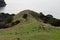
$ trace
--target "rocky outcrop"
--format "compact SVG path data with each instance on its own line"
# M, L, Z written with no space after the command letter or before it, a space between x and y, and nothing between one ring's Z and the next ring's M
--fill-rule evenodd
M6 5L5 1L4 0L0 0L0 7L5 7Z

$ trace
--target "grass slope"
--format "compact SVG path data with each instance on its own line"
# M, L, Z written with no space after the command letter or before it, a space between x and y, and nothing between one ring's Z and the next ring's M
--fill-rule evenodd
M19 14L19 16L17 15L17 18L16 18L16 16L15 16L14 21L16 19L17 20L17 19L21 21L22 20L22 22L10 28L6 28L6 29L0 29L0 40L60 40L60 28L56 28L49 25L48 25L47 30L43 30L40 28L40 25L39 22L36 20L37 19L32 16L31 15L29 16L29 20L27 21L22 18L21 18L21 16L20 16L21 14ZM25 13L25 12L24 12ZM19 17L19 18L18 18Z
M60 40L60 29L59 28L49 27L48 26L48 30L43 30L40 28L39 27L38 22L35 20L30 22L25 22L17 25L11 28L4 29L0 29L0 40Z

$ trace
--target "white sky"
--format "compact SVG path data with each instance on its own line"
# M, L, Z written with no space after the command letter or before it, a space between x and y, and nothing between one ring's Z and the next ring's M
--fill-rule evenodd
M60 18L60 0L5 0L7 4L7 5L4 10L4 12L12 13L16 13L15 14L23 10L28 9L38 12L42 12L41 11L45 14L52 14L54 17L59 18ZM2 10L1 9L1 11L2 11Z

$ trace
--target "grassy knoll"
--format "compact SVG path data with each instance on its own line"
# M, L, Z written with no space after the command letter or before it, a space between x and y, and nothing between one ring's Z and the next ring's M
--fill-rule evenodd
M42 30L39 26L37 21L35 19L34 21L28 22L28 21L14 26L14 27L9 28L5 29L0 29L0 40L60 40L60 28L48 27L48 30Z
M36 15L34 16L34 14L31 14L32 15L28 14L29 16L28 19L26 20L22 18L22 15L27 12L26 11L22 12L14 17L13 21L20 20L21 22L18 24L13 26L14 27L6 28L6 29L0 29L0 40L60 40L60 28L56 28L56 27L54 27L47 24L48 26L47 29L45 29L45 30L41 29L41 27L40 27L41 25L40 23L41 23L41 21L37 21L36 19L38 19L38 17L35 17ZM31 12L34 13L34 12ZM35 18L34 18L35 17Z

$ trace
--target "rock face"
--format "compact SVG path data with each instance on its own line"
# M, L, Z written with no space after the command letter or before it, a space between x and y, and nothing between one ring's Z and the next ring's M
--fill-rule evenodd
M0 0L0 7L5 7L6 5L5 1L4 0Z

